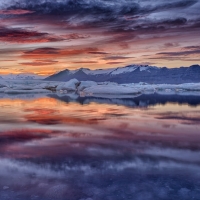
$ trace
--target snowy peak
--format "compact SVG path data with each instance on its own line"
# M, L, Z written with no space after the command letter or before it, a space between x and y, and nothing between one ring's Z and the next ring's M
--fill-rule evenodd
M77 72L82 72L88 75L104 75L102 74L107 75L105 74L116 75L120 74L129 73L135 71L137 69L141 70L139 71L144 71L149 69L154 68L154 69L158 67L154 67L146 65L130 65L128 66L115 68L101 69L91 70L87 68L82 68L75 70L71 70L70 72L71 76L73 74L79 73Z
M146 65L129 65L129 66L118 68L117 68L114 70L113 70L111 74L114 75L128 73L132 72L138 69L141 71L146 71L151 72L147 70L149 70L153 68L155 69L158 67L154 67Z
M72 70L67 72L63 71L57 74L51 76L45 79L49 81L68 81L71 79L75 78L81 81L109 82L114 82L122 84L125 83L135 83L144 82L152 84L160 84L165 83L172 84L191 83L195 83L200 82L200 65L194 65L190 67L170 68L165 67L161 68L153 66L145 65L130 65L124 67L104 69L100 69L92 70L85 68L81 68L77 70Z
M87 68L81 68L77 70L72 70L71 69L70 74L74 74L78 72L82 72L88 75L95 75L108 74L117 68L103 69L101 69L91 70Z

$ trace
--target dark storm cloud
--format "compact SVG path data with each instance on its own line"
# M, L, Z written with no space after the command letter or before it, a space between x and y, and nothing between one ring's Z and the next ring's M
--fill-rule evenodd
M80 1L74 0L64 0L62 1L44 0L43 1L39 0L32 1L26 0L19 0L11 3L6 7L9 9L23 9L35 11L38 13L46 14L59 15L66 15L77 14L81 15L96 14L94 15L102 14L106 15L111 14L124 14L133 13L131 14L137 13L140 8L139 4L132 1L127 0L123 0L115 1L111 0L110 2L106 0L99 0L95 1L89 0L78 0Z
M182 31L183 27L187 27L186 31L190 31L190 25L199 29L199 20L193 21L187 19L188 17L187 12L193 5L200 6L197 0L171 0L167 1L162 0L158 2L142 0L141 1L131 0L109 0L111 1L103 0L64 0L60 1L46 0L37 0L33 1L25 0L16 0L14 1L10 1L2 6L0 3L0 8L2 7L3 13L7 9L8 13L12 13L14 10L19 11L25 11L29 12L25 21L40 19L41 23L48 23L54 25L59 21L62 25L62 29L91 29L89 28L101 29L101 33L107 36L112 36L112 38L104 40L104 43L118 43L120 46L122 42L128 42L138 38L142 34L146 35L161 34L172 28L173 30L173 34ZM37 33L40 34L46 34L38 37L45 37L44 41L51 42L61 40L65 40L82 39L90 37L90 35L85 35L74 33L58 37L46 35L48 33ZM151 18L150 15L156 13L160 16L156 18ZM162 12L169 12L171 15L162 15ZM15 41L15 38L8 38L7 40ZM180 13L181 9L186 9L184 13ZM194 18L196 16L195 12L193 16Z
M103 0L64 0L60 1L48 0L36 0L32 1L26 0L16 0L14 1L10 1L7 4L7 9L21 9L33 11L44 14L61 15L77 14L84 15L82 14L89 15L87 14L106 15L110 14L113 15L136 15L137 19L139 17L138 14L145 14L150 12L161 11L171 9L180 9L189 7L193 5L199 1L197 0L181 0L169 1L167 2L163 0L159 1L159 3L154 1L149 1L141 0L143 1L131 0L109 0L111 1Z
M179 26L182 25L186 24L187 20L186 18L179 18L175 19L170 19L162 22L162 24L171 25Z
M162 3L156 6L153 6L148 9L151 11L162 11L172 9L180 9L189 7L197 3L199 1L197 0L183 0L167 1L169 2L163 1L161 0L160 2ZM150 1L148 2L152 2L152 6L154 2L155 4L155 1Z
M8 13L10 9L11 10L27 10L30 12L35 12L30 15L49 15L59 17L62 21L65 20L71 25L75 24L98 27L99 26L112 25L111 29L114 25L115 26L119 27L119 25L124 28L128 25L133 24L137 24L141 20L141 16L146 16L152 13L164 11L175 10L186 8L190 7L198 2L198 0L184 0L167 1L169 2L163 1L156 2L141 0L143 1L121 0L113 0L109 1L105 0L95 0L97 1L89 0L64 0L62 1L44 0L43 1L39 0L32 1L26 0L15 0L14 2L10 1L7 5ZM182 17L173 19L173 16L169 16L164 23L170 25L184 25L188 20Z

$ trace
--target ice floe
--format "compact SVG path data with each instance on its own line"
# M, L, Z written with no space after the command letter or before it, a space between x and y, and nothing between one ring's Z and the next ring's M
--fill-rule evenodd
M172 95L170 94L189 95L194 94L200 96L200 83L188 83L176 85L172 84L150 84L142 82L138 83L124 84L119 84L112 82L104 82L98 83L94 81L80 81L76 79L72 79L66 82L42 81L35 81L31 82L23 81L10 81L0 80L0 93L11 94L20 94L43 93L50 93L54 92L59 93L65 93L74 92L81 96L93 96L120 95L118 96L125 95L130 95L151 94L157 93L160 94L167 94Z

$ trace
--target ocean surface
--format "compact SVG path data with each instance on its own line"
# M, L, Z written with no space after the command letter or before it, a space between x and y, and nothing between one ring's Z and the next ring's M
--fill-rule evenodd
M53 94L44 96L30 95L0 96L0 200L132 200L200 200L200 97L196 96L160 95L156 94L133 97L80 97L75 94L63 95Z

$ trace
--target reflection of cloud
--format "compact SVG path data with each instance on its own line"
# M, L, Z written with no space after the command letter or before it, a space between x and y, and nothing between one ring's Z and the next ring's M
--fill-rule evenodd
M199 124L200 122L200 115L197 113L192 113L195 115L191 115L191 113L187 114L189 113L178 112L180 113L174 112L167 112L163 113L159 114L160 115L155 118L159 119L174 120L179 120L183 122L181 123L192 124Z
M54 131L39 129L23 129L21 130L17 130L0 132L0 143L2 144L7 143L11 143L20 142L29 141L37 139L38 140L44 138L48 138L52 133L53 135Z
M41 163L39 160L32 161L28 159L25 159L21 161L6 159L1 159L0 166L0 188L2 188L6 185L9 189L0 193L1 200L5 200L2 194L12 194L12 199L16 199L16 197L20 195L21 199L26 198L30 199L35 194L42 199L53 199L72 200L93 198L91 199L106 199L109 195L109 199L114 200L128 199L131 195L135 200L147 199L151 200L160 199L173 199L175 195L177 199L190 199L191 196L196 197L193 199L198 199L199 193L199 166L191 163L172 161L168 161L163 158L157 157L152 157L138 156L132 158L126 154L123 156L117 156L118 152L115 151L114 159L106 160L106 154L98 159L90 157L82 157L81 152L80 153L81 156L68 157L61 161L49 158Z
M29 112L33 112L24 116L27 121L36 123L49 125L62 124L62 123L67 124L97 124L99 119L94 118L88 119L86 119L77 117L63 116L58 114L60 113L57 113L57 110L49 109L26 109L25 111Z

